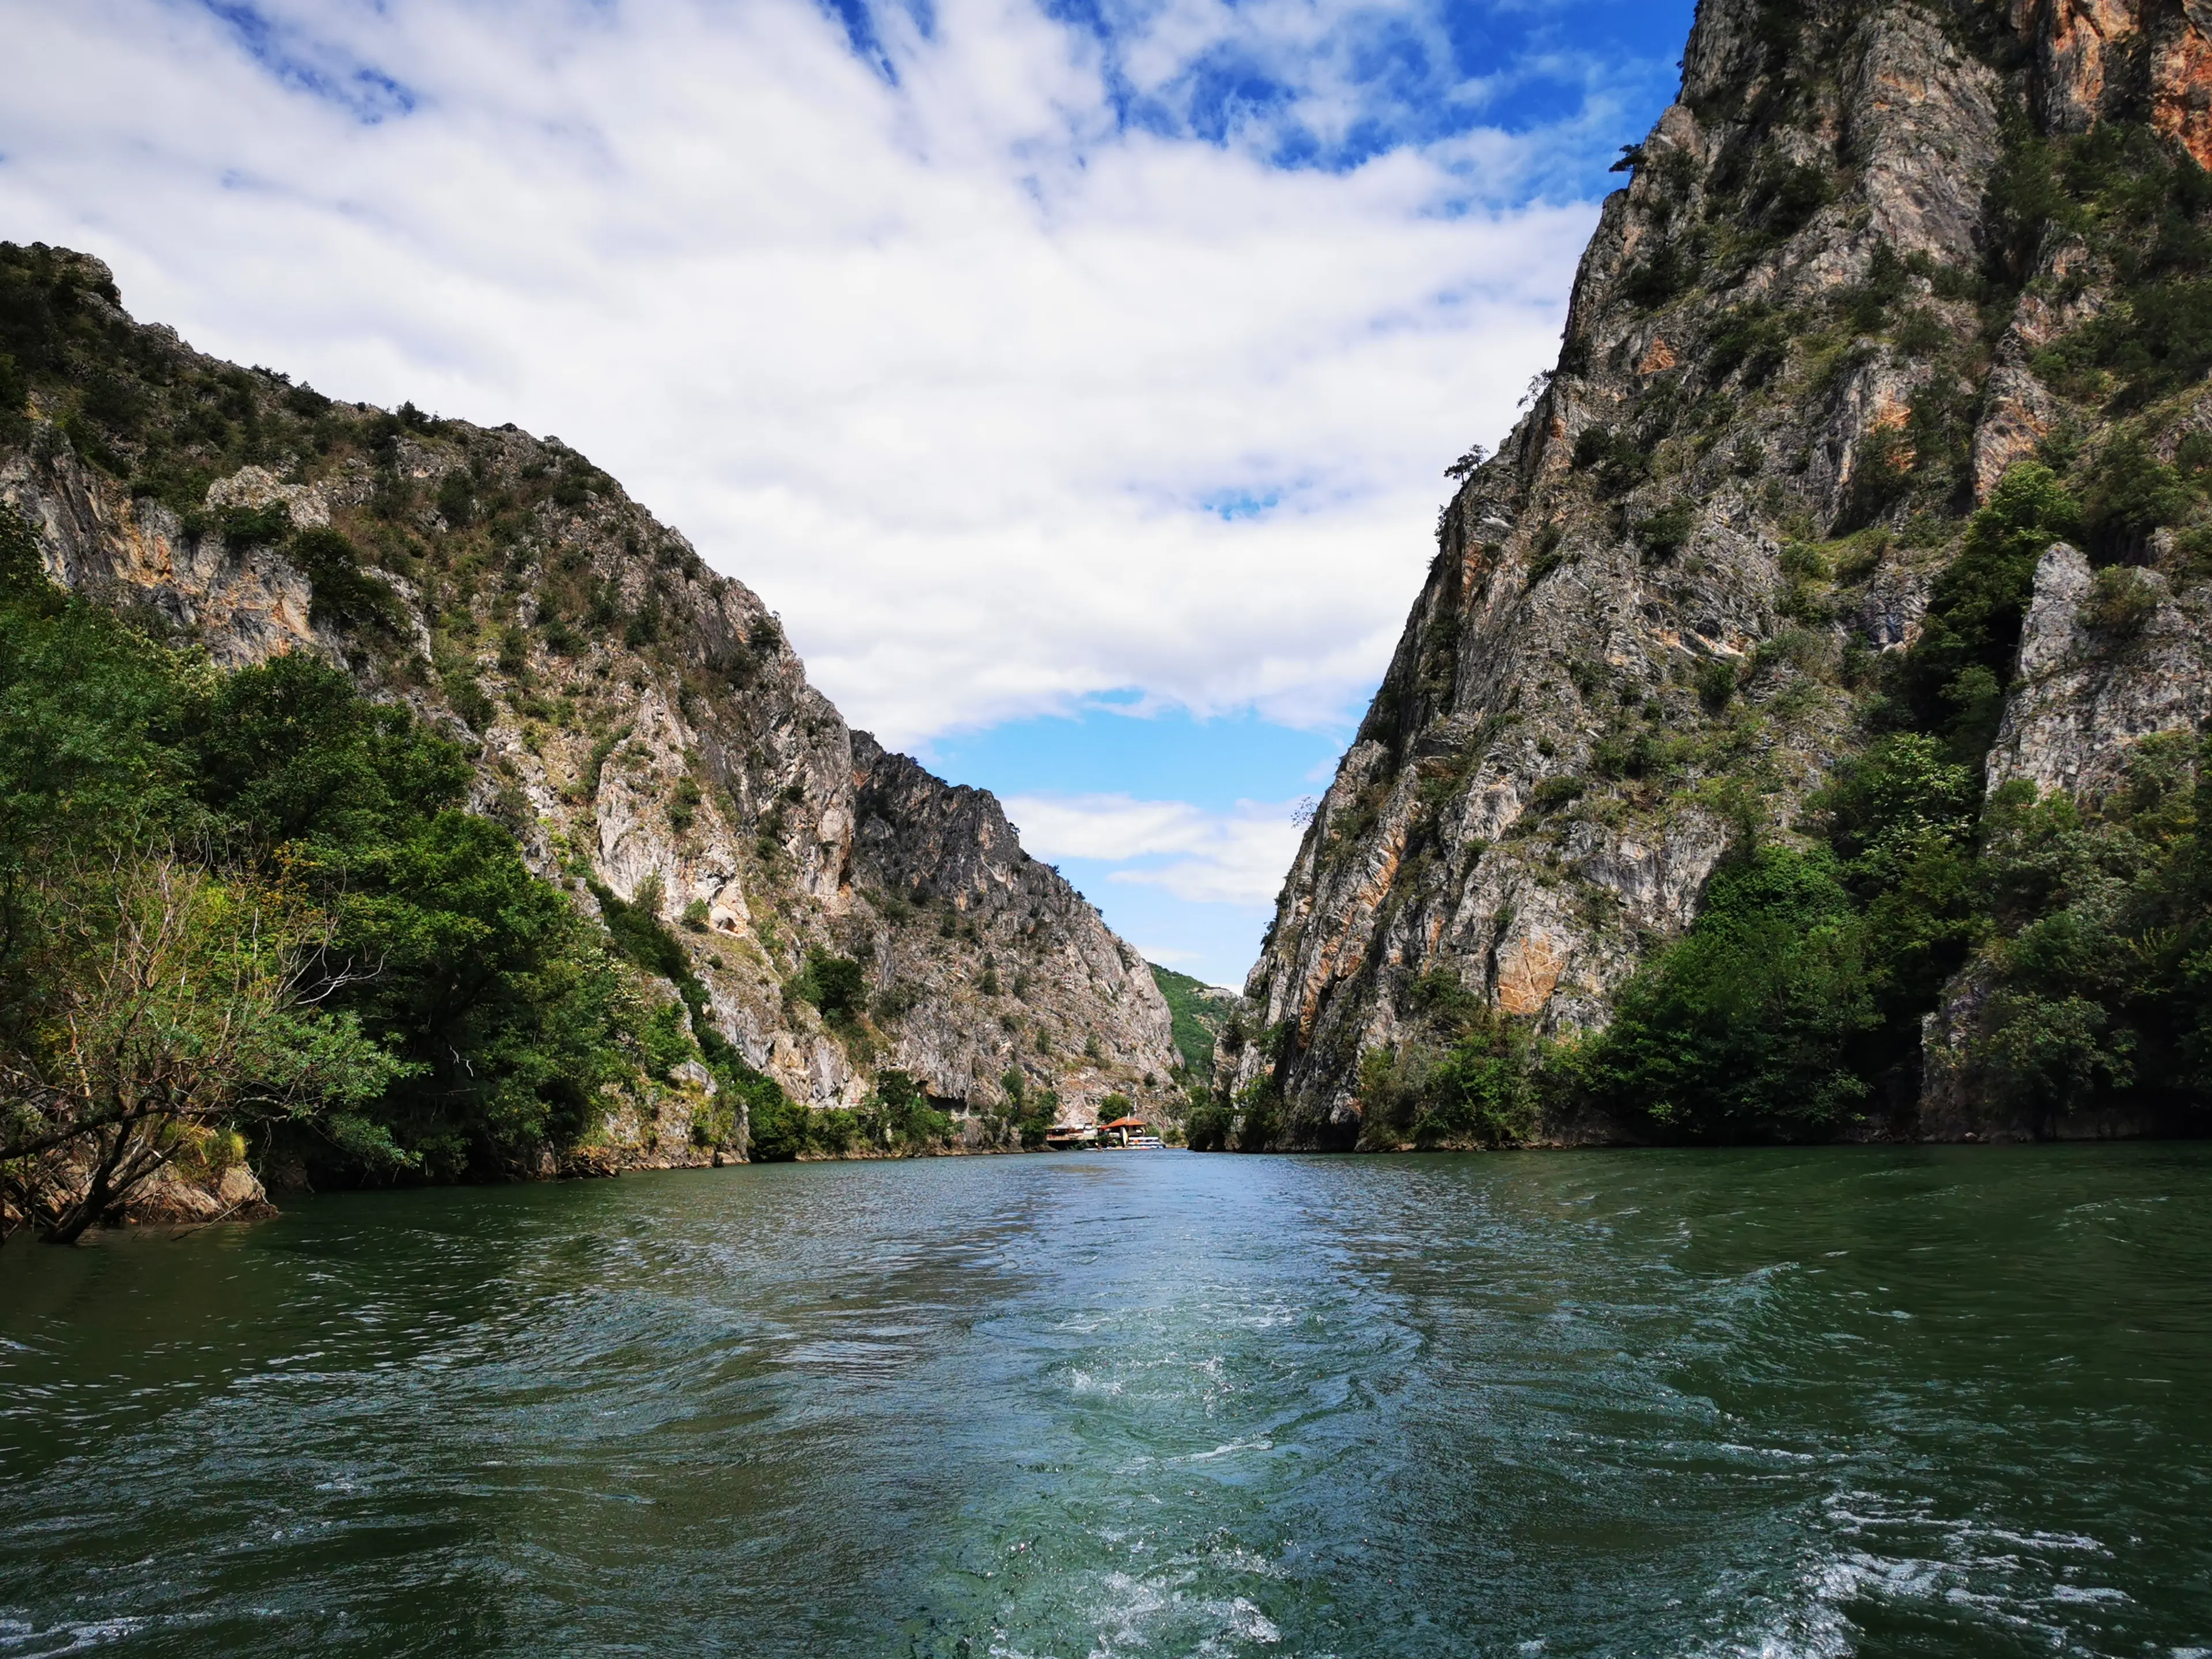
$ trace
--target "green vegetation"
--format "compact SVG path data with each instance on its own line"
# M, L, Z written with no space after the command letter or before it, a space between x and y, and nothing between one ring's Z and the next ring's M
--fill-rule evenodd
M1627 1117L1646 1119L1656 1128L1698 1138L1735 1139L1828 1131L1866 1096L1866 1085L1848 1067L1848 1050L1873 1018L1850 901L1831 857L1767 847L1734 861L1711 881L1697 926L1635 976L1616 1000L1614 1020L1583 1059L1580 1080L1590 1097Z
M787 1161L806 1156L840 1157L860 1153L901 1156L933 1152L951 1145L954 1121L907 1073L887 1068L878 1074L874 1088L859 1108L812 1109L782 1097L753 1108L753 1156L757 1161ZM1057 1106L1047 1096L1047 1113ZM1038 1129L1036 1140L1042 1145L1042 1128Z
M794 998L816 1006L825 1021L836 1025L857 1020L866 1005L865 973L859 961L836 956L817 947L809 949L802 969L788 988Z
M1655 514L1638 521L1633 527L1635 536L1646 557L1657 562L1673 558L1686 545L1695 526L1695 509L1689 501L1676 500Z
M665 894L657 874L647 876L626 903L599 883L588 884L616 950L638 968L667 981L676 988L690 1038L677 1053L681 1034L672 1031L661 1051L668 1067L695 1057L705 1066L716 1083L714 1121L696 1129L704 1144L722 1144L736 1139L740 1107L749 1115L753 1157L795 1156L782 1150L794 1113L804 1114L805 1108L790 1102L779 1084L751 1066L713 1023L710 993L698 975L683 944L660 918ZM664 1010L659 1018L667 1021L672 1011ZM665 1078L666 1068L653 1074Z
M365 701L343 673L299 654L228 676L45 580L27 527L11 516L0 527L0 1047L12 1079L0 1153L10 1197L35 1215L71 1162L112 1164L99 1210L123 1200L126 1177L196 1156L237 1128L330 1181L497 1176L596 1132L607 1091L630 1087L655 1060L645 1003L600 931L525 866L507 831L459 808L469 770L459 750L400 708ZM195 1024L228 1007L247 1032L191 1090L173 1086L178 1067L206 1060L211 1039ZM120 1019L131 1034L104 1077L82 1066L83 1032ZM126 1001L104 964L126 958L167 989ZM43 1216L57 1235L88 1218Z
M2051 231L2077 237L2112 267L2122 301L2038 354L2036 371L2067 395L2124 413L2201 380L2212 364L2212 229L2203 222L2212 205L2212 177L2144 125L2114 122L2086 134L2052 139L2021 135L1991 191L2008 232L2005 252L2022 276Z
M1988 1013L1965 1059L1996 1109L2039 1130L2064 1110L2133 1103L2170 1128L2202 1128L2212 1068L2212 857L2201 829L2212 805L2212 749L2177 733L2146 740L2133 753L2127 787L2094 806L2008 783L1978 816L1972 775L1927 733L1887 738L1845 774L1826 796L1830 846L1808 853L1770 846L1738 856L1715 876L1697 926L1645 965L1619 999L1616 1022L1575 1058L1577 1083L1589 1097L1661 1133L1703 1139L1815 1138L1912 1096L1918 1081L1920 1024L1952 975L1969 963Z
M1046 1134L1057 1121L1060 1103L1056 1091L1048 1089L1033 1089L1019 1069L1010 1068L1000 1079L1007 1098L1010 1126L1025 1149L1034 1150L1042 1146Z
M1202 981L1156 964L1148 964L1153 977L1169 1006L1172 1021L1172 1038L1187 1078L1197 1080L1210 1080L1213 1071L1215 1042L1226 1015L1226 1004L1209 993Z
M698 1145L741 1146L750 1119L756 1156L941 1146L951 1121L902 1074L885 1071L853 1110L807 1112L720 1036L696 960L712 960L713 921L704 903L673 903L649 880L626 898L586 880L584 902L531 876L513 839L533 817L514 771L489 756L495 797L483 817L463 811L478 739L505 720L540 755L550 726L588 734L589 758L561 793L582 805L616 775L643 786L655 766L622 716L650 674L697 724L786 653L780 625L763 616L735 640L700 636L679 588L706 575L697 556L628 507L614 481L563 445L445 422L409 404L389 414L334 401L272 372L206 362L160 331L132 326L96 264L62 250L0 245L0 443L35 439L40 462L81 462L133 496L143 523L185 545L219 535L228 553L278 556L308 579L313 624L337 635L350 675L300 657L225 679L149 611L128 621L53 594L9 605L9 648L27 659L7 680L58 726L100 717L111 754L64 730L43 747L27 702L13 770L110 838L27 821L5 853L31 886L61 880L50 844L198 872L184 915L256 915L267 960L240 981L283 988L318 1031L356 1030L373 1084L270 1092L258 1117L238 1097L205 1120L208 1146L246 1128L255 1159L303 1164L319 1182L502 1176L587 1149L613 1106L689 1098ZM878 1028L913 1008L916 987L872 983L866 964L816 946L790 971L789 1001L812 1007L865 1073L873 1066ZM367 495L336 490L328 524L296 525L285 504L210 508L210 485L253 464L300 486L366 474ZM678 836L738 809L704 774L670 780L659 800ZM805 793L795 782L744 827L771 882L788 874L784 815ZM1049 1091L1034 1091L993 1131L1006 1138L1058 1110ZM636 653L624 690L596 643L618 638ZM9 981L11 1030L31 1031L27 981ZM88 640L103 641L76 680L52 659ZM587 878L588 863L555 838L568 878ZM451 712L413 720L398 696ZM613 571L602 550L618 541L629 562ZM948 910L947 936L977 937ZM983 994L1004 994L989 963Z
M2081 510L2050 468L2032 461L2010 469L1969 526L1960 554L1936 578L1920 638L1898 665L1887 698L1873 711L1874 723L1936 732L1946 738L1955 757L1977 764L1994 738L2039 558L2051 542L2077 531Z
M1713 877L1697 925L1646 963L1618 998L1616 1021L1576 1057L1577 1085L1586 1096L1661 1133L1705 1139L1815 1137L1915 1099L1920 1083L1922 1024L1955 975L1970 968L1988 1014L1966 1054L1981 1094L2028 1124L2046 1124L2060 1108L2135 1103L2173 1127L2198 1124L2209 1080L2205 1002L2212 958L2212 884L2198 828L2212 783L2206 751L2180 733L2144 740L2130 756L2128 784L2108 799L2082 804L2009 783L1984 804L1982 778L2040 556L2054 538L2077 532L2085 514L2051 467L2027 462L2012 469L1970 522L1960 553L1936 579L1920 639L1893 661L1868 711L1873 740L1812 802L1824 846L1741 846ZM2150 602L2136 573L2118 566L2100 572L2086 611L2093 627L2121 638L2141 625ZM2119 475L2141 474L2139 460L2124 457Z
M2011 680L2038 562L2054 539L2075 540L2100 568L2081 615L2103 649L2124 649L2156 611L2157 591L2135 567L2162 562L2179 581L2212 550L2212 440L2193 431L2184 397L2212 366L2212 176L2143 126L2118 123L2051 140L2014 131L1990 198L2001 230L1984 273L1954 271L1878 249L1866 280L1829 302L1832 332L1801 318L1810 385L1828 386L1888 333L1900 354L1940 364L1904 419L1863 440L1840 526L1930 547L1958 536L1912 648L1856 666L1863 746L1839 768L1790 842L1762 842L1755 814L1708 887L1696 926L1650 958L1617 997L1613 1024L1590 1042L1529 1062L1548 1102L1595 1103L1662 1136L1706 1139L1814 1138L1908 1109L1922 1085L1922 1024L1954 981L1970 987L1962 1035L1969 1091L2025 1124L2044 1125L2061 1109L2131 1108L2169 1127L2203 1127L2205 962L2212 930L2199 833L2207 755L2185 734L2139 744L2124 787L2105 800L2039 799L2018 784L1984 799L1984 771ZM2060 304L2108 276L2107 298L2034 360L2045 381L2100 419L2059 422L2035 461L2015 465L1960 526L1973 384L2022 284L2040 279ZM1712 384L1755 385L1788 358L1790 322L1757 301L1723 316L1697 370ZM1784 549L1781 611L1811 629L1826 623L1826 583L1863 577L1796 542ZM1595 745L1601 775L1655 775L1673 763L1665 740L1621 726ZM1588 429L1574 453L1606 495L1635 481L1635 459L1611 431ZM1984 338L1948 341L1929 310L1911 304L1909 277L1926 278L1940 300L1984 306ZM1814 193L1751 174L1741 206L1778 232ZM1702 705L1720 714L1742 687L1718 668L1695 678ZM2072 276L2038 277L2039 261L2069 238L2084 246ZM1725 156L1708 187L1709 212L1736 211ZM1654 255L1632 292L1641 303L1665 303ZM1393 1099L1391 1067L1370 1055L1378 1099ZM1762 648L1746 681L1788 650L1780 635ZM1630 527L1649 551L1656 539L1649 518Z
M1539 1119L1540 1053L1525 1023L1501 1014L1466 988L1457 975L1441 966L1428 969L1411 987L1407 1002L1421 1023L1421 1034L1401 1050L1372 1049L1362 1057L1358 1081L1362 1145L1380 1147L1409 1143L1421 1147L1509 1145L1524 1139L1535 1131Z
M1184 1124L1185 1143L1192 1151L1215 1152L1226 1150L1234 1127L1236 1115L1234 1109L1215 1091L1209 1091L1194 1097Z
M2203 1129L2212 1066L2212 866L2197 828L2212 800L2212 751L2185 733L2148 739L2133 750L2125 787L2100 801L2043 798L2015 783L1985 799L1984 774L2040 557L2056 538L2075 537L2105 561L2082 615L2106 648L2124 648L2155 611L2158 592L2135 567L2150 528L2193 514L2208 441L2160 463L2148 441L2122 434L2095 449L2015 465L1964 525L1912 647L1856 668L1863 729L1859 752L1839 764L1792 836L1775 840L1749 794L1707 792L1736 824L1736 843L1709 880L1694 926L1650 955L1616 995L1610 1025L1583 1042L1543 1042L1434 969L1398 1004L1414 1021L1396 1044L1360 1056L1361 1145L1494 1146L1527 1138L1547 1115L1596 1112L1658 1140L1803 1140L1905 1121L1923 1081L1923 1027L1952 984L1970 988L1948 1063L1965 1066L1966 1091L2007 1121L2039 1129L2066 1110L2118 1109L2172 1130ZM1622 708L1592 746L1594 775L1648 791L1703 753L1650 701ZM1773 665L1821 673L1816 632L1802 625L1777 634L1742 672L1713 662L1690 677L1699 704L1718 719L1756 718L1737 698L1760 693ZM1279 1132L1285 1107L1272 1071L1231 1101L1206 1100L1190 1119L1191 1145L1258 1146ZM1832 550L1794 542L1783 550L1784 611L1820 621L1826 583L1869 569L1859 538ZM1542 814L1582 810L1589 781L1558 775L1539 784L1516 834L1542 834ZM1604 465L1611 438L1583 459Z

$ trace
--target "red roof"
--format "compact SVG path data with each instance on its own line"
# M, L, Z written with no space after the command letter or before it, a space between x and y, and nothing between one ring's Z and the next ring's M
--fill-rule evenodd
M1142 1128L1146 1127L1146 1121L1133 1116L1121 1118L1097 1126L1103 1129L1131 1128Z

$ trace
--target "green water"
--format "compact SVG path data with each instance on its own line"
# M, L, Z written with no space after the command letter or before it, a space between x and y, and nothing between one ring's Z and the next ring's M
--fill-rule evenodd
M562 1185L313 1199L261 1225L0 1251L0 1655L2184 1655L2212 1648L2212 1146L2127 1146L1308 1159L1131 1153L732 1170Z

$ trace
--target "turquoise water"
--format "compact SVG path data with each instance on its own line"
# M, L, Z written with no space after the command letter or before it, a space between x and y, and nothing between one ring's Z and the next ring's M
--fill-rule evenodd
M2212 1146L2126 1146L1316 1158L1110 1154L721 1170L564 1185L316 1198L268 1224L0 1253L0 1654L1359 1656L2186 1654L2212 1646Z

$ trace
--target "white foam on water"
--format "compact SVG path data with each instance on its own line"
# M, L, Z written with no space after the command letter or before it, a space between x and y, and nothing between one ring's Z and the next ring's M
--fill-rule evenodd
M1224 1443L1205 1452L1188 1455L1173 1462L1205 1462L1246 1450L1272 1450L1275 1443L1265 1436Z
M141 1617L125 1617L55 1626L40 1632L27 1624L11 1623L0 1628L0 1650L21 1659L52 1659L56 1656L80 1652L137 1634L149 1622ZM25 1649L18 1644L25 1642L52 1643L58 1641L61 1644Z
M2081 1534L2040 1532L2024 1534L1997 1528L1980 1528L1980 1535L2038 1550L2070 1550L2110 1556L2112 1551L2098 1539Z
M1845 1610L1856 1601L1954 1609L1990 1630L2027 1636L2059 1650L2081 1641L2078 1611L2127 1605L2130 1595L2117 1589L2063 1582L2083 1557L2110 1558L2112 1551L2097 1538L2069 1532L2010 1529L1970 1517L1940 1517L1924 1503L1896 1507L1879 1493L1858 1491L1832 1494L1822 1505L1829 1528L1846 1547L1809 1565L1774 1601L1757 1597L1752 1628L1723 1637L1702 1652L1736 1659L1838 1659L1855 1651L1857 1633ZM1723 1606L1741 1590L1732 1586L1715 1603ZM1891 1547L1851 1548L1848 1540ZM2212 1659L2212 1650L2202 1650L2198 1659Z
M1273 1644L1280 1641L1280 1629L1255 1605L1243 1597L1237 1597L1231 1605L1232 1625L1237 1633L1246 1639L1267 1644Z
M1797 1462L1812 1463L1823 1461L1820 1455L1797 1451L1784 1448L1759 1446L1731 1442L1721 1442L1718 1449Z
M2111 1587L2091 1587L2061 1584L2054 1587L2051 1594L2052 1599L2063 1603L2087 1604L2103 1603L2125 1603L2133 1600L2124 1591Z

